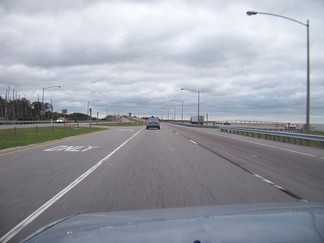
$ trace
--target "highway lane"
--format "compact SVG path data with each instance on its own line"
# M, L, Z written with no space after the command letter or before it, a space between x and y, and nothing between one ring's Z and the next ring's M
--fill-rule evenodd
M194 129L181 126L170 125L174 131L190 139L193 139L200 145L221 156L243 168L255 173L292 193L299 198L309 201L324 201L324 150L305 146L296 145L264 140L219 132L219 130L213 129Z
M108 131L98 132L93 134L77 136L43 144L3 150L0 153L0 235L2 235L38 208L82 174L98 162L106 155L111 152L134 133L134 129L113 129ZM53 151L44 151L46 150L55 150Z
M9 154L0 155L0 188L1 192L0 203L0 235L3 235L67 186L74 180L95 165L122 144L124 145L83 180L59 199L32 221L12 239L13 242L20 240L40 227L53 221L73 214L106 211L143 209L241 203L272 202L290 202L298 200L236 165L206 146L209 143L218 143L221 138L212 134L208 137L205 133L193 128L186 128L162 124L161 130L139 130L143 128L117 128L90 135L58 141L54 144L48 144L25 151ZM232 151L234 157L241 157L245 146L241 144L242 150L235 156L236 150ZM250 155L250 150L247 145L246 155ZM232 140L232 146L236 146L237 140Z

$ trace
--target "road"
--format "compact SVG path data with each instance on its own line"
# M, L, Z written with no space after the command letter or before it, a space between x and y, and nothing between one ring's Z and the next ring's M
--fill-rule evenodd
M108 211L211 205L247 203L308 201L317 202L324 202L324 150L252 138L231 134L222 133L215 129L202 129L185 127L163 123L160 130L147 130L142 127L117 127L91 134L68 138L47 143L4 150L0 150L0 234L1 240L15 242L21 240L39 228L58 219L74 214Z

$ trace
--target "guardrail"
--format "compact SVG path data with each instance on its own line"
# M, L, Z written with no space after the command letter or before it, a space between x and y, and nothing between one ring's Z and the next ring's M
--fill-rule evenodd
M225 126L221 127L220 126L220 131L249 136L250 135L253 137L257 136L259 138L263 137L268 140L278 141L292 143L297 144L297 140L300 145L304 145L305 142L308 147L312 143L310 142L315 142L319 143L322 148L324 148L324 136L307 134L294 133L277 131L273 131L261 129L237 127Z
M47 124L52 122L47 120L41 121L31 121L33 120L29 121L14 121L0 120L0 125L17 125L32 124Z

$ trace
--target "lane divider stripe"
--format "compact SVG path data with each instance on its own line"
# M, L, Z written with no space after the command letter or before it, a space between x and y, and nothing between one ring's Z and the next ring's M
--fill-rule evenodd
M20 231L34 220L51 206L68 192L82 181L89 175L99 167L103 162L107 160L130 141L132 139L142 131L144 129L141 129L136 133L129 138L119 146L113 151L105 157L83 174L76 179L74 181L61 191L48 201L22 221L7 233L5 235L0 238L0 242L4 242L3 243L7 242L20 232Z

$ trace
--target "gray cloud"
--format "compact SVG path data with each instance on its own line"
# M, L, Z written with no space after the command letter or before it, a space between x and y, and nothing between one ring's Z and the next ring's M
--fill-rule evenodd
M219 120L234 119L293 121L303 122L305 118L306 64L306 32L303 26L278 18L267 16L246 16L246 10L255 10L282 14L302 21L311 20L311 106L312 122L324 122L324 98L323 70L324 60L323 51L324 35L322 31L324 4L320 0L303 1L299 0L279 1L213 1L209 0L197 1L190 0L176 1L98 1L49 1L23 0L19 1L0 1L0 47L2 51L0 58L0 95L4 96L5 90L9 84L30 100L35 100L41 93L42 88L57 85L63 86L60 90L50 89L46 91L45 99L51 99L56 110L67 108L69 112L86 112L87 101L100 100L93 103L93 107L103 115L118 108L120 112L139 114L157 114L166 113L168 105L177 105L180 112L180 104L169 101L175 98L184 100L186 117L196 113L196 94L179 89L185 87L201 91L202 113L208 113L211 119Z

